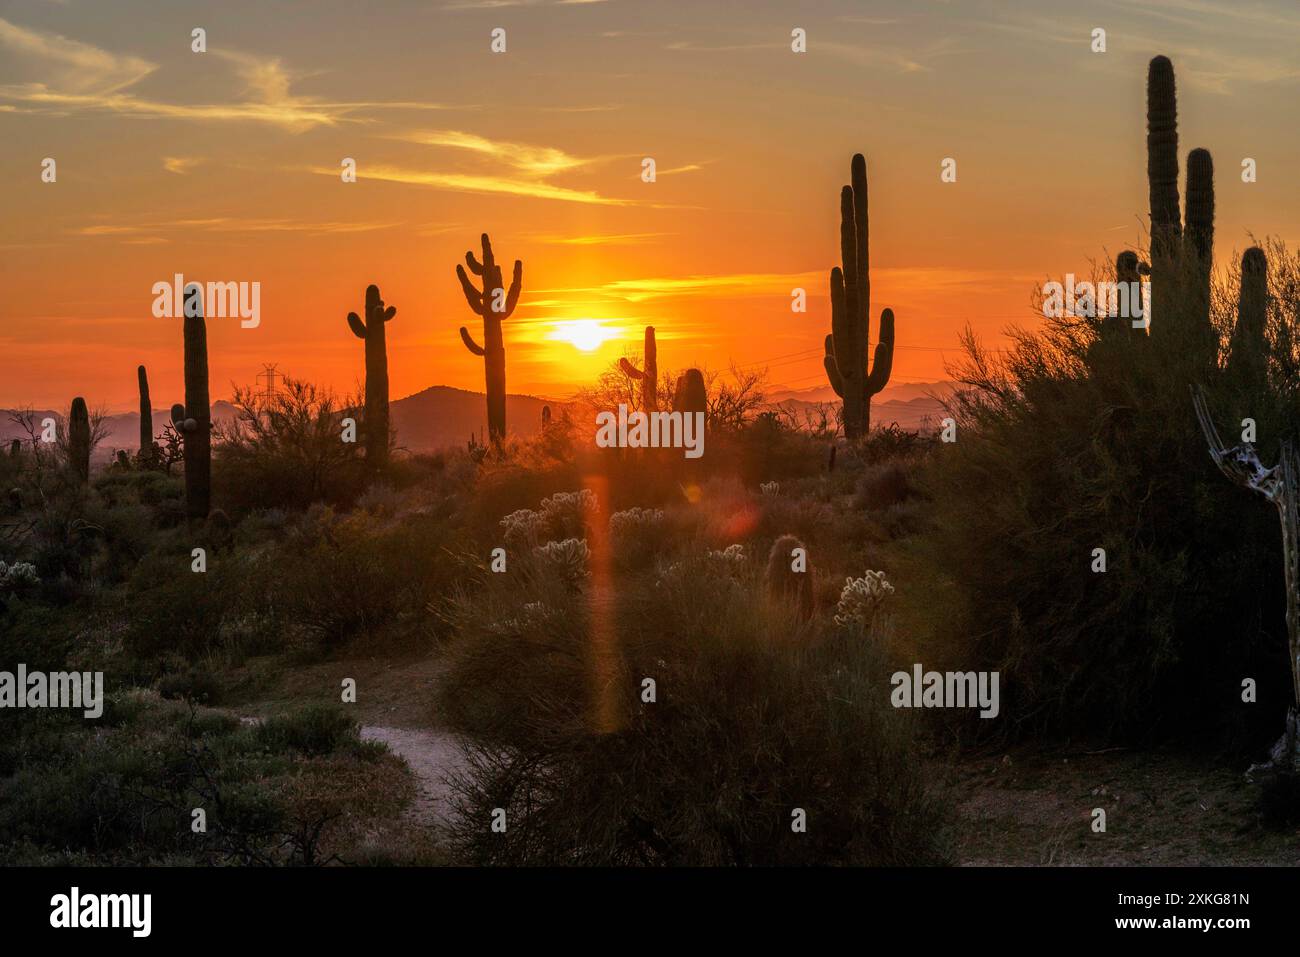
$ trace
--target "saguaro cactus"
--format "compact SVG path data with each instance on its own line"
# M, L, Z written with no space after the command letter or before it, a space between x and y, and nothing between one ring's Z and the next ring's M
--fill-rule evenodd
M690 368L680 375L676 381L672 407L675 412L691 413L698 412L707 413L707 391L702 372L695 368Z
M354 312L348 313L347 322L353 333L365 342L365 367L366 371L365 392L366 462L373 469L381 469L387 464L389 447L389 398L385 327L395 314L395 307L386 307L377 286L372 284L367 287L365 295L364 321Z
M79 483L84 484L89 481L89 468L91 432L87 405L83 397L75 397L71 404L68 427L68 452L69 462L74 476Z
M209 395L206 325L204 317L203 287L196 283L188 287L185 294L183 335L184 339L185 404L173 404L171 411L172 422L183 438L183 446L187 515L193 519L206 519L210 509L211 437L212 428Z
M891 374L894 343L894 314L887 308L881 314L880 338L875 350L874 363L868 368L870 344L870 293L868 227L868 190L865 157L855 153L851 165L851 184L843 187L841 194L841 267L832 268L830 279L832 314L832 333L826 337L824 364L830 384L843 401L845 434L850 439L868 434L870 429L870 399L885 387Z
M1227 367L1229 375L1239 381L1262 389L1267 379L1268 357L1268 343L1266 333L1268 294L1267 260L1264 251L1258 247L1250 247L1242 256L1237 319L1231 339Z
M470 309L483 318L484 346L478 346L465 326L460 327L461 338L468 349L485 360L485 379L489 434L494 445L500 445L506 434L505 353L501 322L512 314L519 298L522 276L522 261L515 260L511 286L507 292L503 285L501 270L495 261L488 234L481 235L482 261L476 261L472 251L466 252L466 264L475 275L482 277L483 289L476 288L461 265L457 265L457 274Z
M1185 230L1180 212L1178 192L1178 144L1176 88L1173 65L1167 57L1158 56L1150 60L1147 85L1148 169L1151 233L1152 336L1168 340L1175 337L1174 347L1203 362L1212 359L1216 341L1210 318L1210 288L1215 200L1212 156L1204 149L1193 149L1188 156Z
M643 357L644 371L638 370L625 358L620 358L620 367L624 373L641 384L642 411L648 413L658 411L657 379L658 381L657 350L654 326L646 326L644 336L644 353Z
M140 364L137 369L139 396L139 436L140 440L139 453L142 460L147 462L153 459L153 436L152 411L146 367Z

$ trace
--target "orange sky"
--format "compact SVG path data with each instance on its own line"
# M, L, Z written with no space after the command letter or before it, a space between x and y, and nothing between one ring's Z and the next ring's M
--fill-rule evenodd
M1261 235L1300 240L1294 173L1300 166L1300 130L1295 122L1300 14L1293 3L1180 0L1093 2L638 2L633 0L213 3L0 0L0 278L0 405L65 406L74 394L116 411L135 406L135 365L149 366L155 407L180 399L180 321L152 316L152 284L173 277L262 283L261 325L244 330L234 318L208 321L213 398L251 381L264 363L348 391L362 376L363 350L344 322L372 281L398 312L387 330L393 398L436 384L482 389L482 363L460 344L459 325L482 331L463 301L453 269L486 229L502 261L524 260L524 296L506 331L509 391L567 397L656 324L661 367L767 365L774 387L821 387L821 342L829 326L825 276L838 257L838 193L854 150L867 153L871 189L872 314L889 305L898 316L894 382L940 379L964 324L993 339L1010 322L1028 322L1032 287L1140 240L1145 216L1144 64L1156 52L1173 56L1179 83L1181 151L1208 146L1217 162L1219 260ZM596 320L614 336L591 352L556 339L570 319ZM341 158L356 158L359 183L340 182ZM1260 181L1240 183L1239 162L1255 157ZM791 313L790 290L808 289L808 313ZM507 53L489 52L490 30L506 28ZM957 159L958 182L940 183L939 162ZM207 29L208 53L191 53L191 29ZM792 28L807 30L808 53L790 52ZM42 158L56 158L58 182L41 183ZM1106 28L1108 52L1092 53L1089 32ZM657 161L657 182L641 182L641 160Z

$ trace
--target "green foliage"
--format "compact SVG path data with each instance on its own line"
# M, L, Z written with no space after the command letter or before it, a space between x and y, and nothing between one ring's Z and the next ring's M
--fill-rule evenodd
M338 400L333 394L310 383L286 377L279 391L268 399L247 388L237 388L233 402L237 411L233 420L216 428L217 475L219 498L233 509L266 508L304 508L318 501L340 506L353 503L365 487L366 469L357 444L341 442L343 413L354 401L349 399ZM368 446L367 455L378 455Z
M244 727L232 716L164 701L149 693L135 692L111 698L102 719L93 727L59 712L26 713L0 744L0 863L228 864L321 864L344 858L366 839L365 829L394 818L413 793L407 772L380 748L361 745L351 724L313 708L289 714L256 728ZM191 827L193 808L205 809L207 832L195 833Z
M474 737L467 772L455 783L462 817L452 836L462 861L496 864L676 865L845 863L870 865L936 863L945 859L943 815L921 776L907 719L888 705L887 678L878 637L844 633L825 620L798 622L795 608L762 601L762 569L737 550L709 552L696 537L676 537L678 551L662 556L656 568L620 566L607 586L594 571L591 603L564 596L526 574L503 586L486 574L481 587L457 600L450 614L456 629L438 711ZM492 833L482 825L497 807L507 810L507 833ZM793 833L791 811L798 806L808 813L809 833ZM656 681L656 702L642 700L646 677Z
M1249 721L1275 726L1278 716L1239 707L1241 677L1257 677L1261 700L1282 701L1286 686L1282 562L1276 516L1226 483L1212 466L1190 405L1189 383L1206 382L1220 421L1256 420L1262 456L1268 461L1300 412L1293 393L1225 375L1208 359L1194 365L1197 325L1167 329L1159 336L1108 337L1095 325L1061 321L1036 332L1017 332L1015 348L998 362L970 339L961 378L971 388L953 401L959 441L938 447L925 481L935 499L923 548L943 580L956 583L966 613L950 615L927 654L954 667L1003 671L1003 709L1016 727L1133 734L1176 728L1247 733ZM1106 549L1106 572L1092 572L1095 548ZM1181 315L1187 303L1166 303L1164 315ZM1291 314L1294 302L1273 301L1271 309ZM1233 318L1221 311L1215 327L1231 328ZM1220 292L1214 299L1222 305L1236 298Z

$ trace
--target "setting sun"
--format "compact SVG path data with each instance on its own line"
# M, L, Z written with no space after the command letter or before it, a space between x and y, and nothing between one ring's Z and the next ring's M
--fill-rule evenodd
M591 319L575 319L573 320L558 320L553 323L553 328L547 339L554 341L560 341L569 343L582 352L592 352L611 339L616 338L621 334L621 330L604 326L601 320Z

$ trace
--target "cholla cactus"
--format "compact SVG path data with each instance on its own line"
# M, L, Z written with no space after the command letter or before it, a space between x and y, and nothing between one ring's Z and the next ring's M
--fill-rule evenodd
M574 492L561 492L543 499L541 507L546 533L553 538L581 537L587 522L587 516L598 511L599 505L595 493L589 489L582 489Z
M9 565L0 560L0 594L13 593L21 593L40 585L41 581L34 565L26 562L15 562Z
M766 496L775 496L779 494L780 488L779 483L775 481L760 483L760 493Z
M586 541L582 539L570 538L560 541L551 541L533 549L534 556L555 569L568 585L577 587L590 575L587 566L590 553Z
M613 513L610 517L609 524L611 534L615 536L634 534L642 530L662 523L665 513L660 509L634 507L623 511Z
M522 606L517 616L497 622L492 623L488 628L495 633L504 635L519 634L535 626L546 622L551 616L551 610L542 602L529 602Z
M744 553L743 545L739 544L733 544L722 550L710 550L709 555L710 559L729 565L738 565L744 562L746 557Z
M574 492L560 492L543 499L541 505L543 512L550 514L594 512L598 510L598 501L594 491L585 488Z
M834 620L837 625L848 625L854 623L869 624L878 608L888 596L894 592L893 586L887 581L883 572L867 570L864 577L858 578L848 577L842 590Z
M610 536L616 557L621 561L632 563L649 558L659 552L668 530L664 522L664 512L659 509L634 507L623 511L613 513L609 519Z
M499 523L504 531L506 545L513 546L536 544L544 527L544 517L541 513L531 509L520 509L505 516Z

